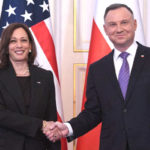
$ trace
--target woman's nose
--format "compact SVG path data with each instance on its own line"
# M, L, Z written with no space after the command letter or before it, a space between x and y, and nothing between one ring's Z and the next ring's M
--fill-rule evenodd
M22 45L21 41L17 41L16 45L18 46L16 47L21 47Z

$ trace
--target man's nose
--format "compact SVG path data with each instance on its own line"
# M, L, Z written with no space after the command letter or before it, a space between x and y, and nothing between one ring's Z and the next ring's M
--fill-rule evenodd
M123 29L121 25L119 23L117 26L117 32L122 32Z

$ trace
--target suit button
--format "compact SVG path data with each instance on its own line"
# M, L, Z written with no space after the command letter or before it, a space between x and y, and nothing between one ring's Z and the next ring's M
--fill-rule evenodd
M123 112L126 113L127 111L126 107L125 109L124 107Z

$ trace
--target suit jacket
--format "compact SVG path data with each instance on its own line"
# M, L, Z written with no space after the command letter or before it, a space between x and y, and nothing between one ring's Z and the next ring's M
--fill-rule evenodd
M132 69L128 86L127 92L126 99L123 98L119 84L116 76L115 71L113 60L113 51L108 55L102 59L91 65L89 70L87 84L87 90L86 94L87 96L87 100L85 104L85 109L75 118L69 121L73 129L74 133L72 139L79 137L93 128L102 121L102 126L100 138L100 150L126 150L127 142L131 150L150 150L150 48L145 47L138 43L138 47Z
M31 78L31 95L30 106L27 114L26 115L25 107L23 99L23 95L20 88L13 68L11 63L8 68L0 69L0 150L60 150L60 141L53 143L47 140L41 130L42 126L42 120L52 120L56 121L57 119L56 107L55 98L55 92L52 72L44 70L33 65L29 66Z

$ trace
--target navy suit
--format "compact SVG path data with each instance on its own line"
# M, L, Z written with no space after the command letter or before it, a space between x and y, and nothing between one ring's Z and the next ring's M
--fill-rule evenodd
M57 119L56 107L55 98L55 92L52 73L50 71L46 71L37 67L33 65L30 66L31 82L31 95L30 106L27 114L26 112L22 93L13 68L11 63L8 68L0 69L0 150L60 150L60 141L53 144L52 142L48 141L44 134L43 135L41 130L42 126L42 120L52 120L56 121Z
M85 109L80 113L78 117L73 119L69 122L73 128L74 134L71 138L74 139L84 134L97 125L102 121L102 127L100 139L100 150L126 150L127 142L130 150L150 150L150 49L138 43L138 47L132 69L129 81L127 92L126 99L123 98L119 84L116 76L115 71L113 60L113 51L108 55L103 58L90 66L88 75L86 97L87 95L87 100L85 104Z

